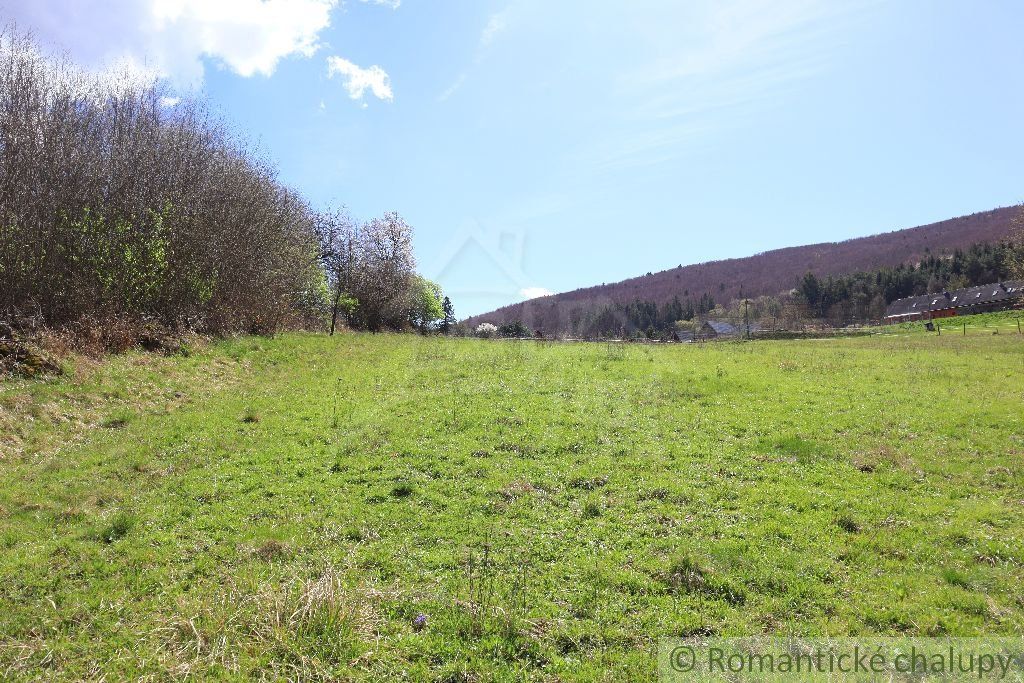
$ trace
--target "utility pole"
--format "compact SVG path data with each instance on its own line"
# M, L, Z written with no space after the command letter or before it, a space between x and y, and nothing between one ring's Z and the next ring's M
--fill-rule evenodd
M749 340L751 337L749 320L748 301L743 293L742 284L740 290L740 295L743 300L744 306L744 322L746 334L746 338Z

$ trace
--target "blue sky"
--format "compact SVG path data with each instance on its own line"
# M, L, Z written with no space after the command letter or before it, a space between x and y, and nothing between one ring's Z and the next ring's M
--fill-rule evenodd
M600 2L368 0L341 4L327 0L223 0L215 13L197 0L131 1L120 14L98 0L71 3L42 0L2 11L91 66L125 58L154 69L183 89L198 89L278 164L282 178L317 205L344 204L360 219L396 209L415 227L419 267L451 293L460 318L545 291L564 291L676 266L811 242L837 240L921 224L1024 201L1024 4L1015 0L862 2L725 0ZM92 11L120 17L114 27L88 19Z

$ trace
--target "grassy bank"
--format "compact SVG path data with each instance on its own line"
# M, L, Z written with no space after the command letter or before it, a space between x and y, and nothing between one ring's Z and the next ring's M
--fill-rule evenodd
M703 345L571 345L360 335L298 335L222 342L180 359L128 354L55 380L0 383L0 678L316 677L461 680L509 679L610 680L654 677L651 646L657 636L688 634L1012 634L1024 629L1024 499L1023 340L1015 335L899 335L829 340Z
M881 334L903 334L912 333L921 334L982 335L1005 334L1020 334L1022 330L1024 311L1018 310L997 312L938 319L932 322L937 329L928 332L923 321L904 323L879 328Z

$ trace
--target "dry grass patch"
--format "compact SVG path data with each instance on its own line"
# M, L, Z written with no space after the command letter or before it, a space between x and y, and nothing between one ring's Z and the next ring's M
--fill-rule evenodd
M339 673L365 657L370 650L367 644L378 638L381 619L379 604L385 594L370 587L349 581L350 570L328 565L310 578L297 578L283 582L265 581L249 592L232 587L193 613L194 606L179 603L174 616L154 632L163 652L162 666L175 677L202 677L218 670L251 678L281 677L293 680L336 680Z

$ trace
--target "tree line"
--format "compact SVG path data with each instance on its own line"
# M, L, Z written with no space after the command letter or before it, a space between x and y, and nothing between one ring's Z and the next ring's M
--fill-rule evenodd
M98 74L79 69L66 58L46 55L31 36L8 27L0 31L0 319L59 327L91 320L99 325L111 320L154 321L173 329L190 329L212 333L269 332L286 327L343 323L365 329L427 328L446 314L440 288L415 274L411 227L394 212L357 226L343 211L315 211L304 198L281 182L272 164L198 99L175 97L157 80L141 80L136 73Z
M319 240L320 259L329 289L329 328L332 335L341 321L351 328L371 330L413 328L427 332L437 320L442 331L447 331L455 322L453 305L437 284L417 274L412 246L413 229L397 213L391 212L361 224L357 223L343 209L317 214L315 230Z
M1024 257L1024 245L1012 243L985 244L977 243L964 250L956 250L950 255L934 255L929 253L916 264L906 264L836 277L819 278L808 272L796 287L795 296L806 306L809 317L844 321L878 319L883 317L887 306L894 301L907 297L997 282L1019 276L1019 265Z
M673 333L695 330L698 322L708 319L720 319L732 322L749 321L764 327L790 328L818 320L837 325L880 320L891 302L904 297L961 288L1024 277L1024 233L1012 242L992 244L977 243L946 255L928 254L917 263L822 278L808 272L790 292L772 296L733 299L718 303L709 292L693 298L687 290L662 304L638 298L628 303L606 303L594 309L578 304L558 313L562 324L548 333L563 333L586 338L670 338ZM500 336L529 336L529 329L518 318L495 327L494 334Z
M563 333L582 338L597 338L668 337L681 328L693 326L687 324L707 316L717 309L714 297L708 292L696 297L685 291L681 296L677 295L660 306L652 301L638 299L627 303L608 302L595 308L580 306L570 307L565 313L564 323L546 332L551 335ZM514 319L494 327L493 335L508 337L526 337L538 332L545 335L542 325L533 330L519 319ZM480 333L475 329L459 330L462 334Z
M706 316L717 307L713 296L706 292L697 297L691 296L687 291L681 299L678 294L660 306L652 301L638 299L625 304L608 303L591 316L578 316L575 326L580 334L589 337L630 337L638 335L650 337L671 335L679 326L679 322L689 322Z

